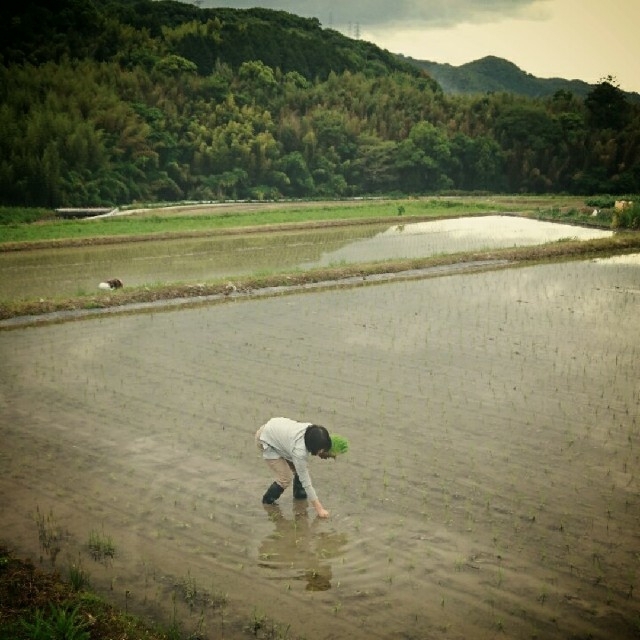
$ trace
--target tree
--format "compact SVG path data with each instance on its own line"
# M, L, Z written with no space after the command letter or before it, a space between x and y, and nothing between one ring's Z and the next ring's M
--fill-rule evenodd
M179 55L171 54L159 60L155 66L155 70L160 73L177 77L181 76L184 74L196 74L197 70L196 64Z
M501 191L505 189L504 176L504 156L501 148L495 140L486 136L470 137L458 132L451 141L452 169L450 174L454 181L454 186L459 189L489 191Z
M400 177L400 185L409 192L435 191L452 187L452 181L447 174L448 165L451 158L450 144L445 133L427 121L422 121L413 126L408 137L398 145L397 167Z
M314 190L314 182L304 157L300 152L295 151L281 158L277 165L276 169L283 172L288 178L289 183L285 193L288 195L299 196L305 196L312 195Z
M259 60L251 60L241 64L238 73L239 87L240 93L243 97L243 101L249 103L253 101L259 104L266 104L276 91L278 87L278 83L275 77L273 69Z
M618 86L613 76L609 76L597 85L587 96L585 102L589 115L589 122L593 128L622 130L628 122L630 113L629 104L624 93Z
M377 138L363 137L360 141L359 151L357 159L353 162L350 177L357 186L360 193L383 193L398 190L399 183L398 166L397 162L398 144L392 141L384 141Z

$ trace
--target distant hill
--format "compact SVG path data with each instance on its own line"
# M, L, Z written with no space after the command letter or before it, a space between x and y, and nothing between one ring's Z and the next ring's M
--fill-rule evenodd
M158 58L168 54L177 55L195 64L198 75L205 77L214 72L218 63L226 64L237 70L242 63L257 60L283 73L296 72L309 80L326 79L330 73L360 72L373 76L399 72L430 80L421 69L366 41L349 38L334 30L323 29L318 19L301 17L287 12L262 9L199 8L195 2L140 0L31 0L24 2L9 0L9 19L0 20L0 65L57 63L65 59L118 60L122 66L153 66ZM128 34L140 34L134 42L128 41Z
M446 94L472 94L492 92L507 92L537 98L552 96L559 90L566 90L583 99L595 87L591 84L580 80L570 80L559 78L539 78L522 70L510 61L494 56L488 56L459 66L422 60L417 60L410 57L400 56L404 60L429 73L438 83ZM632 92L625 92L630 101L640 102L640 94Z

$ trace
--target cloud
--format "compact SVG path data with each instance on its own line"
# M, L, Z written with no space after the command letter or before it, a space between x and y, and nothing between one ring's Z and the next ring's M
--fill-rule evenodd
M200 7L226 7L246 9L258 6L264 8L281 10L305 17L317 17L324 27L338 28L350 24L357 24L362 27L377 28L405 26L436 27L450 27L463 23L486 23L506 18L520 16L535 5L540 4L540 0L364 0L358 2L350 2L343 0L324 0L321 4L314 0L202 0Z

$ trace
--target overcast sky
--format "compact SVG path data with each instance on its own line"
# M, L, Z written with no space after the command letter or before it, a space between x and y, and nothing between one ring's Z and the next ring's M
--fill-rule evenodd
M400 53L414 58L458 65L491 55L507 59L525 71L539 77L559 77L595 83L609 75L614 76L623 90L640 92L640 0L313 0L200 0L200 7L222 7L249 8L257 6L288 11L303 16L319 18L324 27L334 28L351 37L360 37L394 53Z

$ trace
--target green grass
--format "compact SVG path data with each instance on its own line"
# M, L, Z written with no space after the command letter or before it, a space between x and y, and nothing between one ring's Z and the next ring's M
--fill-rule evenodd
M92 530L89 535L89 539L88 546L91 557L97 560L101 561L107 558L113 558L115 554L115 546L110 536L106 535L103 533Z
M37 507L35 516L41 552L48 556L52 565L55 565L57 556L61 549L61 545L62 539L66 536L64 531L57 523L51 510L47 515L40 512L39 507Z
M66 640L90 640L90 634L87 628L88 624L79 613L80 605L76 605L73 609L58 605L50 604L48 613L37 608L32 620L21 620L22 626L31 640L55 640L59 638Z
M6 207L0 206L0 225L4 226L9 225L27 224L45 220L51 220L55 219L55 212L51 210L40 208L10 207Z
M401 219L420 217L451 217L459 215L470 215L508 210L507 206L493 204L489 207L486 203L476 201L432 200L369 201L320 205L308 202L299 206L266 207L262 210L239 213L225 213L223 209L203 209L195 215L173 215L169 212L160 215L160 210L143 215L120 216L93 220L49 220L45 217L37 224L22 223L0 224L0 243L99 238L118 236L180 235L200 233L204 234L231 229L298 223L313 223L337 221L356 221L394 218Z
M113 640L118 637L130 640L185 640L204 637L181 631L181 621L175 617L169 627L157 625L117 608L98 595L84 589L77 590L78 585L64 581L59 573L46 571L34 565L31 561L18 558L4 546L0 544L0 640ZM255 616L245 622L248 637L293 639L287 628L283 629L264 615L259 618ZM225 607L226 596L216 596L214 601L208 593L206 602L202 599L206 592L200 592L198 601L211 606ZM227 637L221 632L206 637Z
M551 221L566 224L577 224L582 226L604 228L611 228L613 219L613 211L609 209L600 210L597 216L575 209L576 208L563 211L557 208L550 208L536 213L535 218L542 220Z
M80 592L86 590L90 585L90 579L89 575L82 567L82 562L80 558L77 563L72 563L68 568L67 575L68 573L68 582L74 592Z

